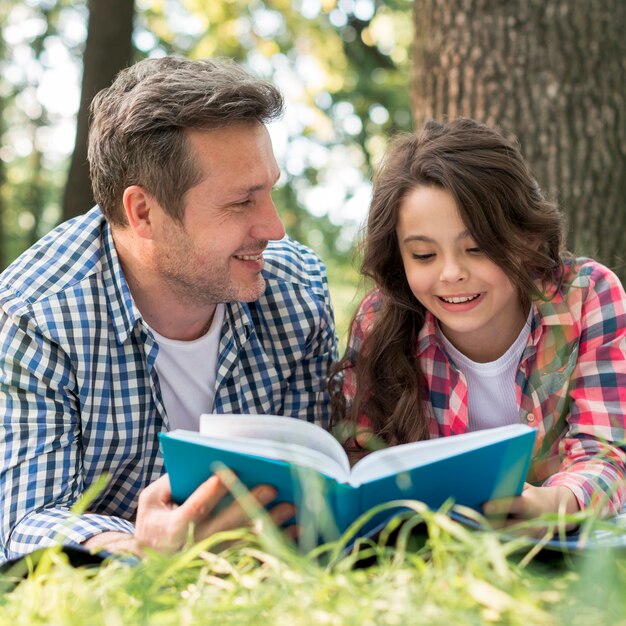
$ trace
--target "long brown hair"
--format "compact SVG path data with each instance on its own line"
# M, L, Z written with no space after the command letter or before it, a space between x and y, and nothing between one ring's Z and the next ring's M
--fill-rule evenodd
M372 278L382 297L373 326L356 354L350 347L336 368L331 383L334 426L345 419L353 423L363 414L367 415L374 433L388 445L428 438L428 423L424 407L426 390L417 355L417 339L425 318L425 309L413 295L407 282L396 235L397 218L400 205L409 192L421 185L443 188L454 197L463 222L482 251L506 273L515 286L523 305L529 305L532 297L546 297L546 288L559 282L563 272L563 239L562 216L556 205L545 200L521 155L517 144L493 129L469 119L461 118L448 123L427 122L420 134L399 135L392 143L374 180L374 188L363 243L362 275ZM340 390L341 371L355 367L357 386L356 396L348 409Z

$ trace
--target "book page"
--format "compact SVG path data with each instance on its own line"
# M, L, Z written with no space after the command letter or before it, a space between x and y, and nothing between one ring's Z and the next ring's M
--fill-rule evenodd
M454 436L443 437L400 445L373 452L356 463L352 470L351 484L355 486L379 478L392 475L431 463L440 459L452 457L463 452L479 448L489 444L508 439L518 434L528 432L529 427L523 424L514 424L506 426L472 432Z
M227 438L213 437L192 431L177 429L170 432L168 436L201 444L211 448L242 453L248 456L261 457L274 460L283 461L298 467L314 469L320 473L336 479L341 482L347 482L348 477L344 469L341 465L318 450L280 441L231 437Z
M200 416L200 433L218 439L233 439L246 440L256 443L256 455L264 456L263 452L270 444L277 443L285 444L280 449L288 449L287 445L304 449L303 455L311 451L316 451L317 467L322 472L328 462L342 471L335 470L333 476L346 483L350 473L350 464L343 447L331 434L315 424L289 417L264 415L241 415L205 414Z

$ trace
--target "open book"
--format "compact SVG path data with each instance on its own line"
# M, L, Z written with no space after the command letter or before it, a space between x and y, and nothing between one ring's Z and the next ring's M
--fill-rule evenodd
M379 504L399 499L419 500L436 509L450 498L456 503L480 510L483 503L491 499L521 494L533 448L535 431L526 425L517 424L455 436L410 443L375 451L359 461L351 468L345 451L334 437L319 426L293 418L263 415L201 415L200 432L177 430L159 434L166 469L169 475L174 501L182 502L219 467L225 466L233 470L248 489L263 483L273 485L278 491L276 502L292 502L298 507L299 517L321 515L323 507L329 513L338 532L342 532L363 513ZM313 491L322 494L322 504L312 496Z

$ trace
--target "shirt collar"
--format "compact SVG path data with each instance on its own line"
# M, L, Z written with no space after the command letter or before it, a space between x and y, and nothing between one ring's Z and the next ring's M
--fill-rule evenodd
M431 346L436 346L443 349L443 345L437 333L437 323L435 317L430 311L426 310L424 323L418 334L418 357Z
M117 340L121 344L127 341L138 321L142 319L140 312L135 303L127 283L116 251L110 226L107 221L103 219L102 236L102 244L103 254L102 267L103 281L107 295L110 316Z

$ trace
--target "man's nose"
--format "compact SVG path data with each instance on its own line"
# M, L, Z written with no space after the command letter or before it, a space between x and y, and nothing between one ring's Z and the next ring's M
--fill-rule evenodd
M252 235L256 240L281 240L285 235L285 228L279 216L276 208L270 196L257 206L258 212Z

